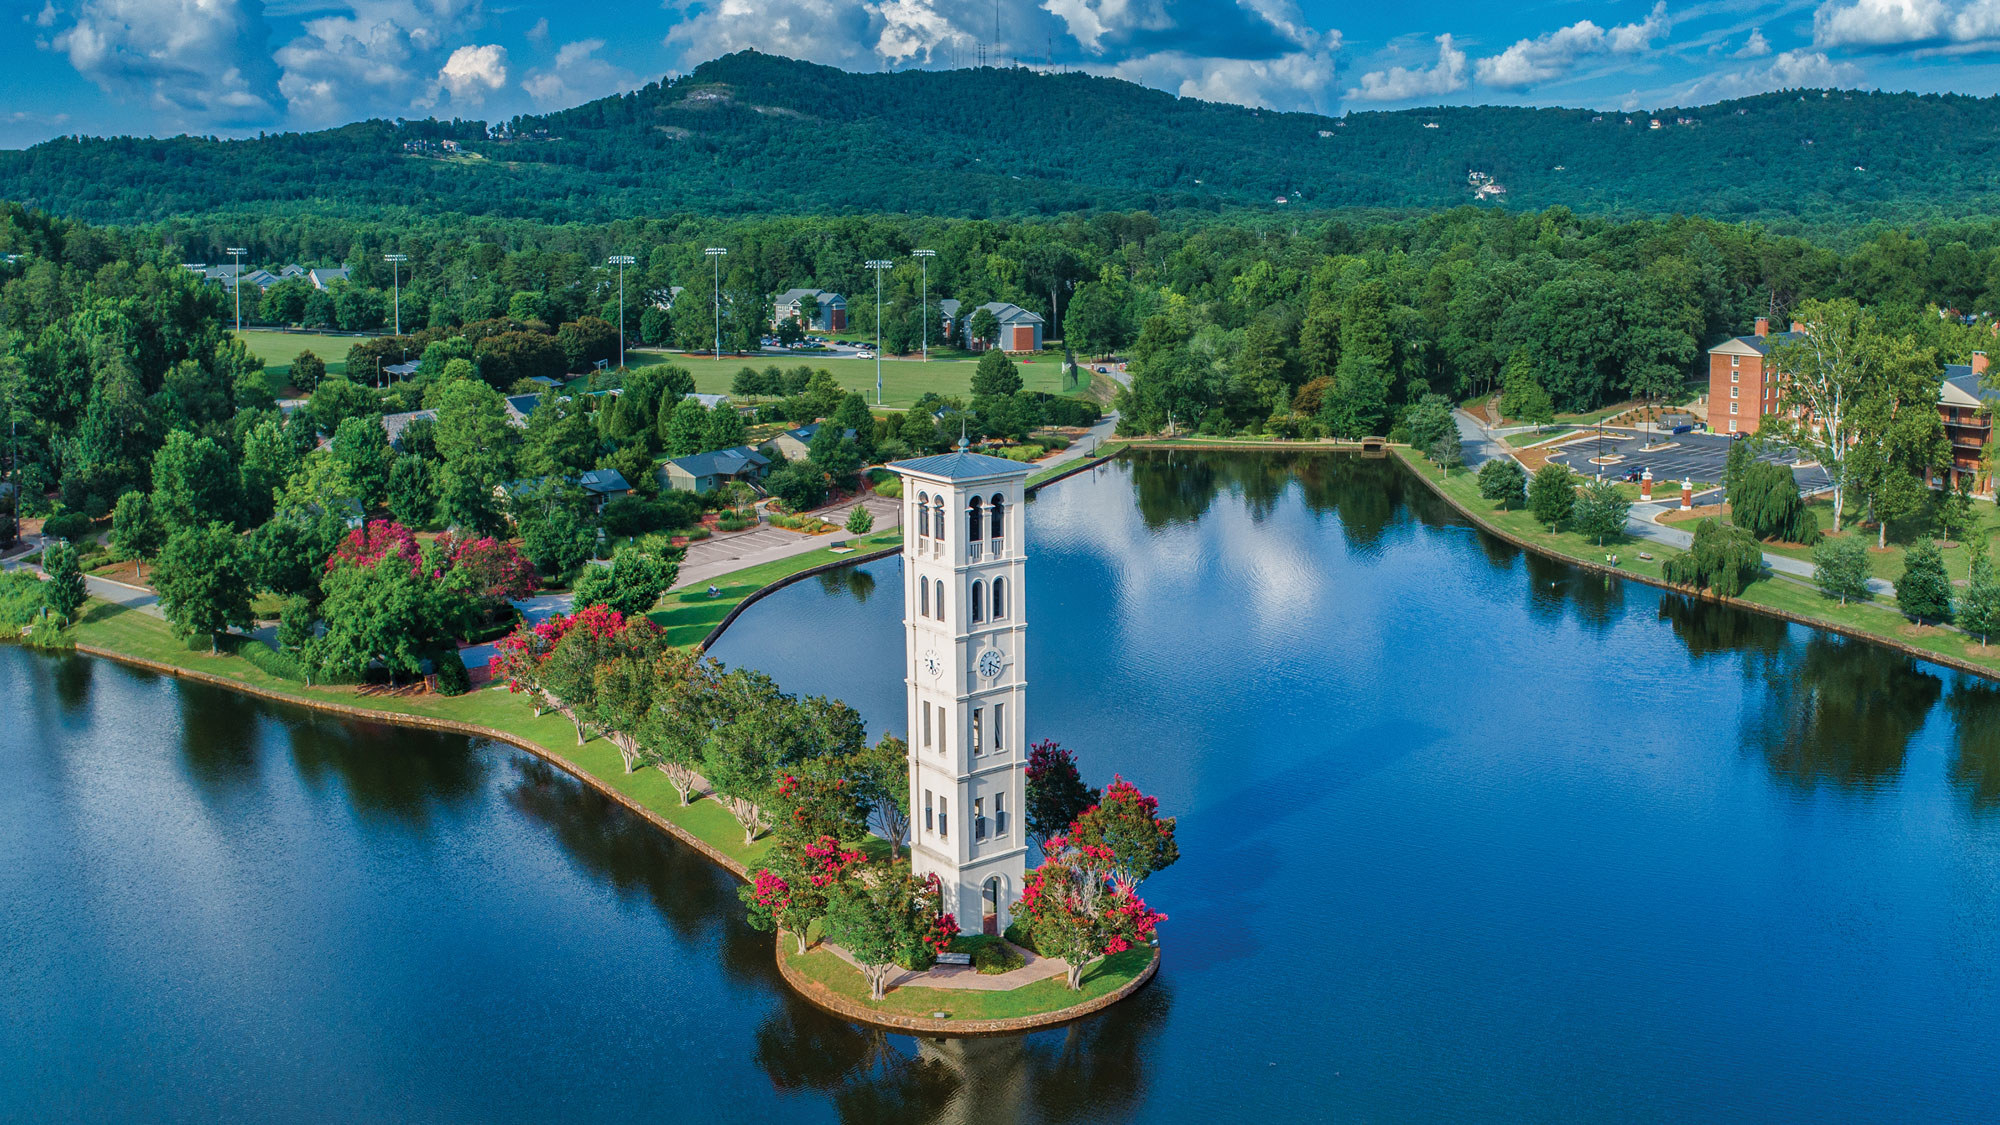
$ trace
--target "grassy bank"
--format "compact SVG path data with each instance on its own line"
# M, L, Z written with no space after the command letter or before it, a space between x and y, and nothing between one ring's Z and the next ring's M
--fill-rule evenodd
M1006 991L991 991L905 987L892 990L879 1002L870 1000L868 985L859 971L831 952L819 947L801 955L792 952L789 941L780 943L779 955L797 974L843 999L875 1011L904 1016L927 1017L942 1010L954 1021L1015 1019L1082 1004L1114 992L1143 973L1155 955L1151 948L1136 948L1104 958L1085 969L1082 991L1071 991L1061 977L1038 981Z
M1913 625L1893 606L1857 601L1844 606L1821 596L1813 586L1785 576L1770 576L1754 583L1733 603L1882 643L1975 672L2000 679L2000 646L1989 649L1973 638L1946 628ZM1436 469L1404 447L1395 450L1406 466L1429 481L1478 522L1529 547L1571 560L1664 585L1662 564L1681 552L1669 546L1628 539L1600 546L1571 531L1549 532L1525 510L1501 511L1496 503L1480 497L1474 473L1460 470L1441 480ZM1619 556L1615 567L1606 560L1608 553ZM1649 560L1637 558L1642 551L1655 557Z
M793 556L735 571L713 580L719 594L711 598L707 592L708 582L669 592L648 616L667 630L670 642L683 647L698 643L739 604L765 586L812 568L902 543L900 529L892 528L861 537L842 532L826 535L827 546ZM830 544L844 541L855 550L847 555L834 554Z

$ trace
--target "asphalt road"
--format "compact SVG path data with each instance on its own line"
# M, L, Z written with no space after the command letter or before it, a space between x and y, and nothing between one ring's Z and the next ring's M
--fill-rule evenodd
M1598 454L1599 444L1594 434L1567 445L1548 459L1565 463L1579 473L1595 476L1600 471L1609 477L1620 477L1634 469L1651 469L1658 489L1687 478L1699 483L1715 484L1721 482L1730 449L1736 439L1720 435L1687 433L1676 435L1645 436L1606 430L1602 446L1605 456L1621 458L1600 468L1590 460ZM1818 465L1793 470L1802 492L1811 493L1831 487L1830 478ZM1790 466L1800 457L1792 449L1759 449L1757 460ZM1657 441L1672 447L1645 452L1644 446Z

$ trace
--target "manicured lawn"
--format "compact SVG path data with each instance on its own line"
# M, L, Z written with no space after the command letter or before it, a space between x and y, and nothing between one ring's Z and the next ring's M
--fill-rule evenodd
M729 393L731 381L740 369L748 365L760 370L773 365L788 369L801 364L829 371L843 389L862 392L874 403L876 361L818 356L808 353L781 356L729 357L718 361L710 357L650 350L627 352L628 367L667 362L686 368L694 375L698 390L704 393ZM976 361L935 359L930 362L884 358L882 362L883 406L894 409L906 408L925 392L968 397ZM1056 354L1016 360L1026 390L1061 393L1061 358Z
M1070 470L1082 461L1088 461L1094 459L1088 456L1078 460L1040 470L1030 475L1026 482L1026 487L1035 487L1063 472ZM1128 443L1114 440L1103 443L1099 448L1096 457L1107 457L1112 456L1126 448Z
M1504 440L1511 447L1520 448L1552 441L1568 436L1575 432L1571 427L1555 426L1543 431L1527 431L1507 436Z
M1869 559L1874 576L1893 581L1902 575L1907 547L1932 530L1923 519L1890 522L1888 549L1879 551L1873 548L1879 537L1874 524L1858 524L1850 508L1843 533L1860 535L1870 543ZM1974 499L1972 509L1976 522L1976 530L1968 534L1964 543L1942 551L1947 569L1955 580L1967 579L1975 544L1985 542L1991 551L1990 536L2000 532L2000 509L1990 502ZM1814 500L1810 505L1823 531L1833 526L1831 500ZM1767 552L1794 558L1810 559L1812 549L1772 544L1764 546Z
M867 983L860 972L828 950L814 949L802 956L792 953L790 941L779 944L779 955L804 976L844 998L881 1012L926 1017L937 1011L947 1012L950 1018L968 1020L998 1020L1038 1014L1073 1006L1117 990L1143 972L1155 953L1151 948L1135 948L1100 960L1085 970L1082 991L1072 991L1061 977L1039 981L1008 991L951 990L913 987L894 988L881 1002L870 1001Z
M670 643L682 646L697 644L740 602L767 584L809 568L848 557L832 553L830 544L844 539L857 555L901 544L901 530L892 528L859 538L841 531L826 537L829 546L734 572L714 580L720 592L716 597L707 596L706 583L669 593L648 616L666 629Z
M292 333L269 330L245 329L239 336L252 353L264 361L268 371L281 374L289 372L292 361L300 352L310 350L325 363L328 374L343 374L347 351L366 337L309 333Z
M1978 645L1976 639L1946 628L1919 628L1908 621L1893 605L1875 601L1856 601L1844 606L1823 596L1806 582L1773 575L1752 583L1738 600L1882 637L1931 653L1966 661L2000 673L2000 646L1989 652ZM1606 553L1617 553L1620 570L1659 579L1663 562L1681 552L1669 546L1629 540L1602 548L1569 531L1550 534L1526 511L1498 511L1494 502L1479 498L1475 476L1469 472L1458 472L1442 483L1446 492L1469 511L1517 538L1573 559L1604 563ZM1406 464L1421 472L1427 468L1408 449L1395 449ZM1962 558L1951 565L1962 575L1966 564ZM1637 558L1641 550L1654 556L1651 561ZM1438 475L1432 468L1425 475L1435 481Z

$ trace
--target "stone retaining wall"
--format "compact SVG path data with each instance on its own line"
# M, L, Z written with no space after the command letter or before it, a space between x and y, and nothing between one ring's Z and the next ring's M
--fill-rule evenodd
M777 960L781 973L794 990L817 1007L847 1020L935 1037L964 1037L1013 1034L1064 1024L1094 1014L1130 996L1154 977L1162 960L1159 948L1154 946L1152 959L1138 975L1116 990L1068 1008L1037 1015L994 1020L952 1020L878 1012L850 998L835 993L791 967L790 959L780 950ZM939 1007L949 1007L950 990L933 990L940 998Z

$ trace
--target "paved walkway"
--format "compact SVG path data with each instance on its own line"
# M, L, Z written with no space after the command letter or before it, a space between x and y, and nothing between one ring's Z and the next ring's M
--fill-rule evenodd
M714 537L689 544L673 590L707 584L713 579L738 570L807 553L853 537L843 531L831 534L811 535L766 525L753 530ZM865 506L874 517L875 533L900 526L901 501L869 493L859 500L814 512L841 527L856 506Z
M1064 960L1040 956L1018 946L1011 946L1025 961L1024 966L998 974L980 974L974 966L938 965L924 973L898 968L886 983L885 991L906 987L972 991L1008 991L1033 982L1065 975L1069 966ZM843 947L824 939L818 945L859 969L859 964Z

